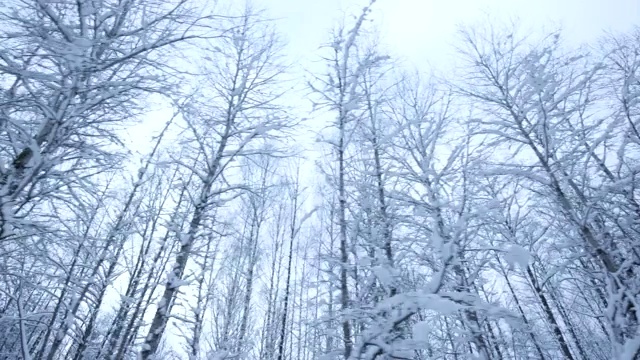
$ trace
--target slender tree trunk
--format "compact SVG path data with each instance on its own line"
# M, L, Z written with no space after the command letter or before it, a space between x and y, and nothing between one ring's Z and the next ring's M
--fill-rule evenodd
M265 359L267 353L276 350L272 348L272 343L271 339L273 339L272 331L277 328L274 321L275 315L275 303L277 299L277 293L276 270L277 259L281 258L280 253L281 245L279 229L276 229L276 233L274 237L274 244L273 257L270 269L269 287L267 308L266 315L266 319L263 325L260 354L260 359ZM275 222L277 227L281 224L283 214L283 208L280 207L277 214Z
M31 356L29 352L29 347L25 328L24 317L25 316L22 301L19 294L17 300L17 305L19 321L18 320L19 326L19 334L21 346L20 346L22 358L24 360L31 360ZM21 292L22 290L21 288L17 291Z
M93 308L89 313L89 321L85 328L81 339L76 350L75 354L72 358L70 351L66 354L65 358L70 359L79 360L85 355L84 353L89 344L89 340L93 332L96 320L99 312L104 300L104 296L109 283L109 279L112 277L118 263L117 261L112 261L107 270L104 276L104 281L100 286L97 296L96 303ZM117 250L114 258L118 259L123 248L121 245Z
M546 360L546 357L543 352L535 336L532 328L529 321L526 316L522 306L513 286L511 282L504 269L504 267L500 259L496 255L496 259L499 265L501 273L513 298L517 308L521 316L524 323L527 327L527 332L541 360Z
M290 294L290 286L292 266L293 251L293 247L296 234L296 225L298 202L298 190L296 186L292 207L292 215L290 232L289 247L287 270L287 274L285 282L285 286L284 301L283 299L284 306L281 323L280 334L278 345L278 353L277 360L284 360L284 350L286 334L286 328Z
M153 354L157 351L163 333L164 333L169 316L169 309L171 304L175 299L181 281L182 281L187 262L190 256L197 230L198 230L203 219L210 191L213 181L213 175L210 174L201 191L199 202L195 207L192 219L191 219L187 235L187 239L183 240L167 280L164 291L158 305L142 350L140 355L142 360L150 359Z
M254 274L256 263L258 238L260 233L260 220L257 218L258 214L254 213L254 219L253 217L249 237L250 235L250 254L247 269L247 273L246 277L247 281L243 303L242 317L239 332L238 350L242 351L244 344L246 334L251 310L251 303L253 292L254 278Z
M348 253L347 224L346 213L347 207L345 183L345 135L345 115L340 114L339 123L340 138L337 150L338 155L339 177L338 181L339 203L338 207L340 263L340 302L343 312L346 312L349 307L350 301L348 278L348 268L349 258ZM344 358L348 359L351 354L353 345L351 325L348 319L342 321L342 326L344 349Z
M554 294L554 291L550 291L549 295L552 301L554 302L559 314L560 314L563 319L563 322L566 324L567 330L571 336L574 340L575 347L577 349L581 359L586 360L589 358L586 354L585 350L580 342L580 340L575 331L574 326L571 321L569 314L565 311L564 307L561 301L560 302Z
M377 123L377 113L372 99L371 88L372 84L368 84L366 94L367 108L371 126L371 145L373 150L377 199L382 226L382 232L383 242L382 247L385 253L387 263L386 266L393 272L394 263L392 245L392 239L391 222L389 217L383 177L384 171L382 167L381 152L381 146L379 142L379 133ZM389 297L396 295L397 291L395 284L391 284L389 291Z
M560 346L561 351L564 357L569 360L575 360L570 350L567 342L560 328L547 299L539 285L529 265L527 267L526 272L535 293L539 300L545 314L552 328L553 333Z
M192 337L189 341L189 352L190 360L194 360L198 359L200 348L200 343L202 335L204 319L204 312L209 302L208 289L204 289L207 285L205 277L205 273L208 268L212 273L214 267L220 241L217 241L212 254L210 250L212 242L215 241L211 236L207 242L200 275L197 280L198 289L196 306L194 310L193 330ZM211 261L209 262L210 257Z

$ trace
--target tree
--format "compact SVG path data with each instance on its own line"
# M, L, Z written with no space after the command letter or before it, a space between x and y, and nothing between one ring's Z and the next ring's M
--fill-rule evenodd
M119 128L142 115L145 96L154 92L167 93L171 71L161 64L170 47L197 36L186 31L198 22L184 0L163 7L148 1L103 2L77 1L44 2L9 1L0 12L0 79L7 88L0 96L2 170L0 176L2 259L5 275L33 280L29 291L36 296L23 304L21 319L36 315L37 321L27 334L29 350L36 358L60 356L69 349L60 347L69 329L86 330L73 324L79 309L93 314L89 322L94 322L102 296L87 301L86 295L93 280L110 282L111 274L101 278L102 264L113 267L116 259L109 257L121 250L122 221L112 229L115 233L103 233L101 227L111 211L101 207L114 204L108 192L117 187L112 182L125 155L120 142ZM29 265L21 269L15 264L17 258ZM103 250L101 254L92 254L91 247ZM70 315L68 319L58 317L63 311ZM139 15L144 10L147 15L143 21ZM88 256L87 265L81 260ZM37 285L42 280L48 285ZM101 265L94 267L96 259Z
M353 55L357 47L356 42L361 34L363 24L370 11L370 7L375 1L371 1L368 7L365 7L350 29L340 28L336 31L330 47L332 52L331 57L326 59L330 67L330 71L325 78L317 78L318 85L310 84L311 89L320 96L323 105L336 112L336 120L334 125L337 131L337 139L329 139L336 157L337 173L336 189L338 193L338 214L340 265L340 304L343 312L342 333L345 360L351 356L353 347L353 334L352 325L346 316L350 306L351 299L348 281L348 274L349 256L348 252L347 197L345 180L346 174L346 151L348 144L348 134L355 120L354 113L362 99L359 87L365 71L384 58L373 55L365 59L359 59Z
M214 44L217 52L205 56L217 56L219 60L211 64L208 81L209 88L204 88L199 100L194 100L183 109L184 120L190 133L189 142L183 145L193 147L193 154L201 154L202 160L195 166L185 163L181 158L174 161L194 172L200 182L198 193L194 198L194 205L186 232L176 235L181 244L166 279L165 289L159 301L141 353L142 359L148 359L156 352L170 316L170 309L177 296L179 288L187 285L189 281L185 278L185 270L193 250L200 244L203 221L212 207L218 206L226 200L223 196L241 188L242 184L235 185L227 184L226 174L232 170L232 163L239 158L263 151L251 145L269 137L272 132L283 129L288 125L286 117L273 102L281 95L272 86L282 71L277 59L278 41L271 30L256 18L257 14L248 9L237 20L237 26L230 26L233 30Z
M581 256L585 273L597 268L594 283L606 284L607 289L603 299L607 314L612 356L633 357L638 350L635 344L637 336L636 283L630 280L636 270L632 258L636 256L636 244L635 235L609 221L617 209L607 205L616 195L601 191L603 181L611 171L604 157L608 144L607 139L615 139L616 117L599 117L595 109L601 99L601 93L593 88L600 78L600 67L592 64L583 55L563 54L559 34L555 33L537 43L531 43L518 39L516 34L503 34L491 29L487 36L471 31L464 33L468 46L464 53L469 60L469 86L461 88L461 93L478 101L484 114L492 113L479 121L480 133L492 137L494 146L502 146L510 155L510 161L499 160L493 171L508 176L517 176L527 183L528 188L541 202L536 205L541 211L540 216L552 221L546 209L562 215L565 222L553 222L565 232L575 232L575 237L569 239L564 251L576 252L578 248L586 248L587 252ZM565 357L571 357L565 341L560 339ZM561 335L558 325L554 325L559 340ZM549 320L553 322L550 311L546 305ZM535 291L541 291L533 278ZM550 202L550 206L542 205L541 201ZM608 199L604 206L600 205L603 199Z

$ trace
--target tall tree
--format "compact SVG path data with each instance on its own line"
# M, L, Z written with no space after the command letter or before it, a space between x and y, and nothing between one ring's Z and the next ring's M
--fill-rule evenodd
M210 87L204 87L199 98L194 100L184 108L183 114L189 136L187 146L192 147L195 154L202 153L201 162L193 166L180 159L173 160L197 174L200 181L198 193L194 198L194 206L186 232L179 234L180 246L166 278L165 289L159 301L141 353L143 359L151 358L156 352L170 316L170 309L178 294L178 289L190 283L185 277L185 270L193 251L201 240L202 224L211 208L223 201L225 196L242 187L242 184L226 184L225 174L232 172L232 163L239 158L262 150L252 145L270 137L271 132L283 129L287 124L286 116L275 106L275 101L281 94L272 86L282 72L278 57L279 46L277 38L266 23L259 21L258 14L248 8L240 17L230 19L232 30L215 43L216 52L204 56L217 58L216 62L211 62L207 80Z

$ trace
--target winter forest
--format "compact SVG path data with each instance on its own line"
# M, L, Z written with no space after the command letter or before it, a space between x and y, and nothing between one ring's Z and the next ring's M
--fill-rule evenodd
M605 32L593 43L573 46L559 29L534 36L513 23L460 26L455 44L456 70L444 76L428 69L406 67L384 42L373 18L379 2L362 0L354 13L335 14L335 23L326 24L325 42L317 44L314 68L301 69L286 54L287 40L265 8L239 1L153 0L0 0L0 358L35 360L153 359L252 360L517 359L640 360L640 26L628 32Z

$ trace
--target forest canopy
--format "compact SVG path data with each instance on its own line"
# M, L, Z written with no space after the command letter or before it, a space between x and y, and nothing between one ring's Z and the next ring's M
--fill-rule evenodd
M362 4L359 12L343 16L318 46L315 67L300 69L288 55L286 39L269 13L252 4L177 0L7 0L0 4L0 358L47 360L121 359L262 360L504 359L635 360L640 356L640 26L626 32L609 32L583 47L570 43L559 29L539 35L524 34L516 24L486 22L472 26L461 25L455 44L455 71L437 76L429 67L410 68L386 47L373 20L377 1Z

